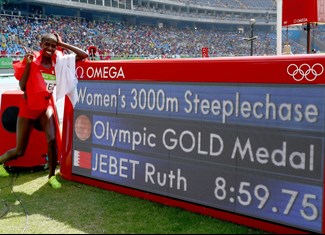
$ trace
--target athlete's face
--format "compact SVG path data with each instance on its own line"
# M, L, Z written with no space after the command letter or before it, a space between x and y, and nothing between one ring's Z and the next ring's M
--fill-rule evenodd
M55 52L57 48L57 39L54 37L45 37L41 43L41 47L43 51L43 56L50 57L52 57Z

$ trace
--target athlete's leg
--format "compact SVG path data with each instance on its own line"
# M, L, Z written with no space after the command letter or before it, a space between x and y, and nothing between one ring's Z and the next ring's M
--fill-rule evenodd
M47 141L48 145L48 153L49 175L49 182L53 188L59 188L62 186L61 185L57 180L55 176L55 169L56 171L58 152L57 147L56 132L56 128L54 114L52 107L48 108L46 112L42 113L40 117L40 123L42 128L46 134Z
M30 119L21 117L18 117L17 122L17 131L16 138L17 142L15 148L9 150L1 156L0 157L0 164L4 163L10 160L23 156L28 145L29 139L32 131L34 127L35 120Z

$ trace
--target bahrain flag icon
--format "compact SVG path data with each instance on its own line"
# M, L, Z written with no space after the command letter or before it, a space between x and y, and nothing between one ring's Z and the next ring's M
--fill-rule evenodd
M75 150L74 151L74 160L73 160L75 168L76 167L78 167L86 169L91 169L92 157L92 156L90 152L86 152Z

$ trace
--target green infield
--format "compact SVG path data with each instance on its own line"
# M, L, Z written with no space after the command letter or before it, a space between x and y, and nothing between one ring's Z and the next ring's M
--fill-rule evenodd
M264 234L266 232L227 222L199 214L193 213L182 209L170 207L157 203L78 183L65 180L58 175L58 179L62 182L62 188L58 190L52 189L48 183L48 171L41 169L17 169L12 169L9 177L0 178L0 234L7 234L86 234Z

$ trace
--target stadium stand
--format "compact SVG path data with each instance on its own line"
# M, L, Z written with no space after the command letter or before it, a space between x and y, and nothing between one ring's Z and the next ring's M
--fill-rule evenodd
M8 1L0 6L1 13L0 18L0 57L19 57L23 52L22 45L37 51L38 38L44 33L50 31L58 31L63 38L73 44L85 49L92 45L97 45L101 59L158 58L201 57L201 51L202 47L209 47L209 57L250 55L250 43L245 42L243 38L248 36L250 31L249 19L253 16L257 18L255 33L259 38L254 43L254 55L276 55L275 8L275 0L201 0L197 1L191 0L133 0L133 6L130 0L111 0L107 1L76 0L58 1L49 5L46 0L40 1ZM306 47L293 40L289 40L294 54L304 53ZM98 11L97 5L104 6L105 12ZM132 9L130 15L119 14L131 11L128 9ZM151 12L144 17L142 12ZM269 17L270 22L266 22L266 17ZM177 20L173 18L176 12ZM210 22L212 16L215 22ZM155 15L158 11L160 18ZM289 35L283 35L284 39ZM187 21L190 15L191 20ZM248 13L247 9L251 9Z

